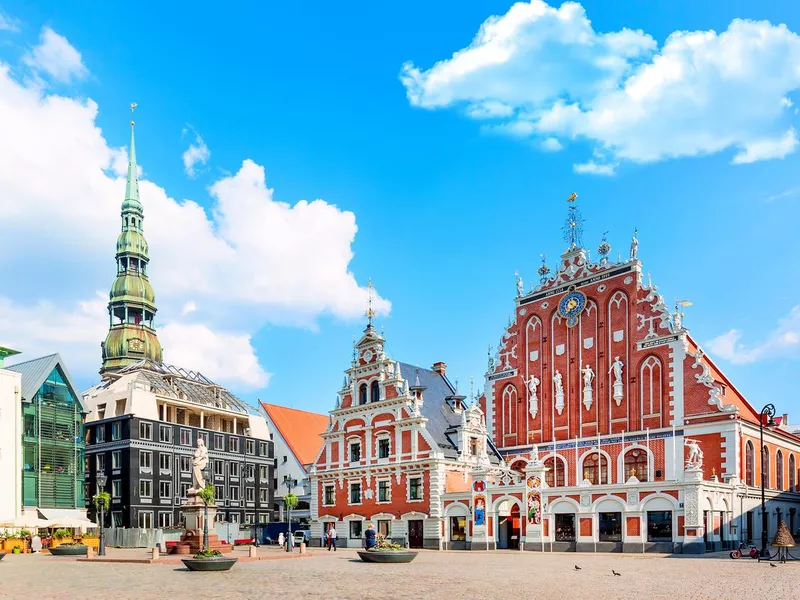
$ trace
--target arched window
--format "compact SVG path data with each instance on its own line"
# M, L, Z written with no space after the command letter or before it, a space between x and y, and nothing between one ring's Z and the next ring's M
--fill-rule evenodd
M761 475L763 483L766 488L770 489L770 470L769 449L765 444L762 449L762 466Z
M624 462L624 475L623 479L626 480L634 475L639 481L649 481L649 465L648 454L644 449L638 448L630 449L625 455Z
M359 391L359 404L363 405L367 403L367 387L366 383L365 383L360 386Z
M642 405L642 415L658 414L661 412L662 392L662 385L661 364L658 358L654 356L650 356L642 363L640 377L640 383L641 389L640 394Z
M784 470L783 456L782 452L778 449L776 456L776 489L780 491L784 491L784 479L783 468Z
M747 441L745 449L745 484L749 486L755 486L754 461L754 447L751 441Z
M378 381L373 381L370 388L370 396L371 394L370 402L378 402L380 399L380 385Z
M506 435L516 433L516 421L517 395L516 388L509 384L504 390L502 395L504 426L504 432Z
M525 469L527 465L524 460L517 460L510 465L510 469L518 473L524 473Z
M583 477L594 485L609 483L608 460L604 455L593 452L583 460Z
M796 485L796 469L795 458L793 454L790 454L789 459L789 491L795 491Z
M562 487L566 485L566 472L564 461L554 457L550 457L543 463L547 470L545 472L545 480L549 487Z

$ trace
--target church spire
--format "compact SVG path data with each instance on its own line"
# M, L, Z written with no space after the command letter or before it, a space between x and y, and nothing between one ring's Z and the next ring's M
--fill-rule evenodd
M135 149L135 123L132 119L130 122L131 128L131 135L129 157L126 188L125 199L139 204L139 193L137 167ZM138 104L132 102L131 111L133 112Z

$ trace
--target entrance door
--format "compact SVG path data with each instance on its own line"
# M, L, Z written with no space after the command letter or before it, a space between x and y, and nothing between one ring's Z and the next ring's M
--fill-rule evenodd
M408 529L409 535L408 539L410 548L423 548L423 520L408 520Z
M521 523L520 514L520 509L518 505L514 504L511 510L511 514L508 520L508 548L511 549L518 550L519 548L521 531L520 530Z

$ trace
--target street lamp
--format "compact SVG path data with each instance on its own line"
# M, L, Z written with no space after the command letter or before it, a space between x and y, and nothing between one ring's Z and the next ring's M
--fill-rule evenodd
M208 502L204 501L203 535L203 549L204 551L209 549L209 540L208 517ZM211 480L212 472L210 466L206 466L203 470L204 484L208 485Z
M288 513L288 536L286 540L286 551L291 553L293 543L291 527L291 505L285 502ZM292 478L288 476L284 476L283 484L287 486L287 495L291 493L293 488L297 485L297 480Z
M100 503L100 532L99 541L98 556L105 556L104 524L105 510L105 498ZM104 492L107 481L107 476L103 474L97 474L96 480L98 488L98 492Z
M765 416L767 420L766 427L775 427L775 422L773 418L776 412L774 405L770 403L765 406L760 412L759 430L760 432L761 466L761 504L762 522L761 543L760 558L769 558L770 554L767 548L769 516L766 510L765 501L765 487L768 474L764 472L765 468L765 450L763 434L764 434Z

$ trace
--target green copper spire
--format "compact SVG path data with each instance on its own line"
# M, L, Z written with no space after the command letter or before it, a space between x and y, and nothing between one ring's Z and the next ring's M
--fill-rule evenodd
M149 263L148 246L143 233L143 208L139 199L138 182L134 135L134 122L131 120L131 142L125 195L121 212L122 227L118 237L116 250L117 276L111 288L109 305L110 327L105 341L102 345L103 365L100 373L114 371L145 358L162 362L162 350L155 331L154 320L157 311L154 294L147 275L147 268ZM132 103L131 110L137 106Z

